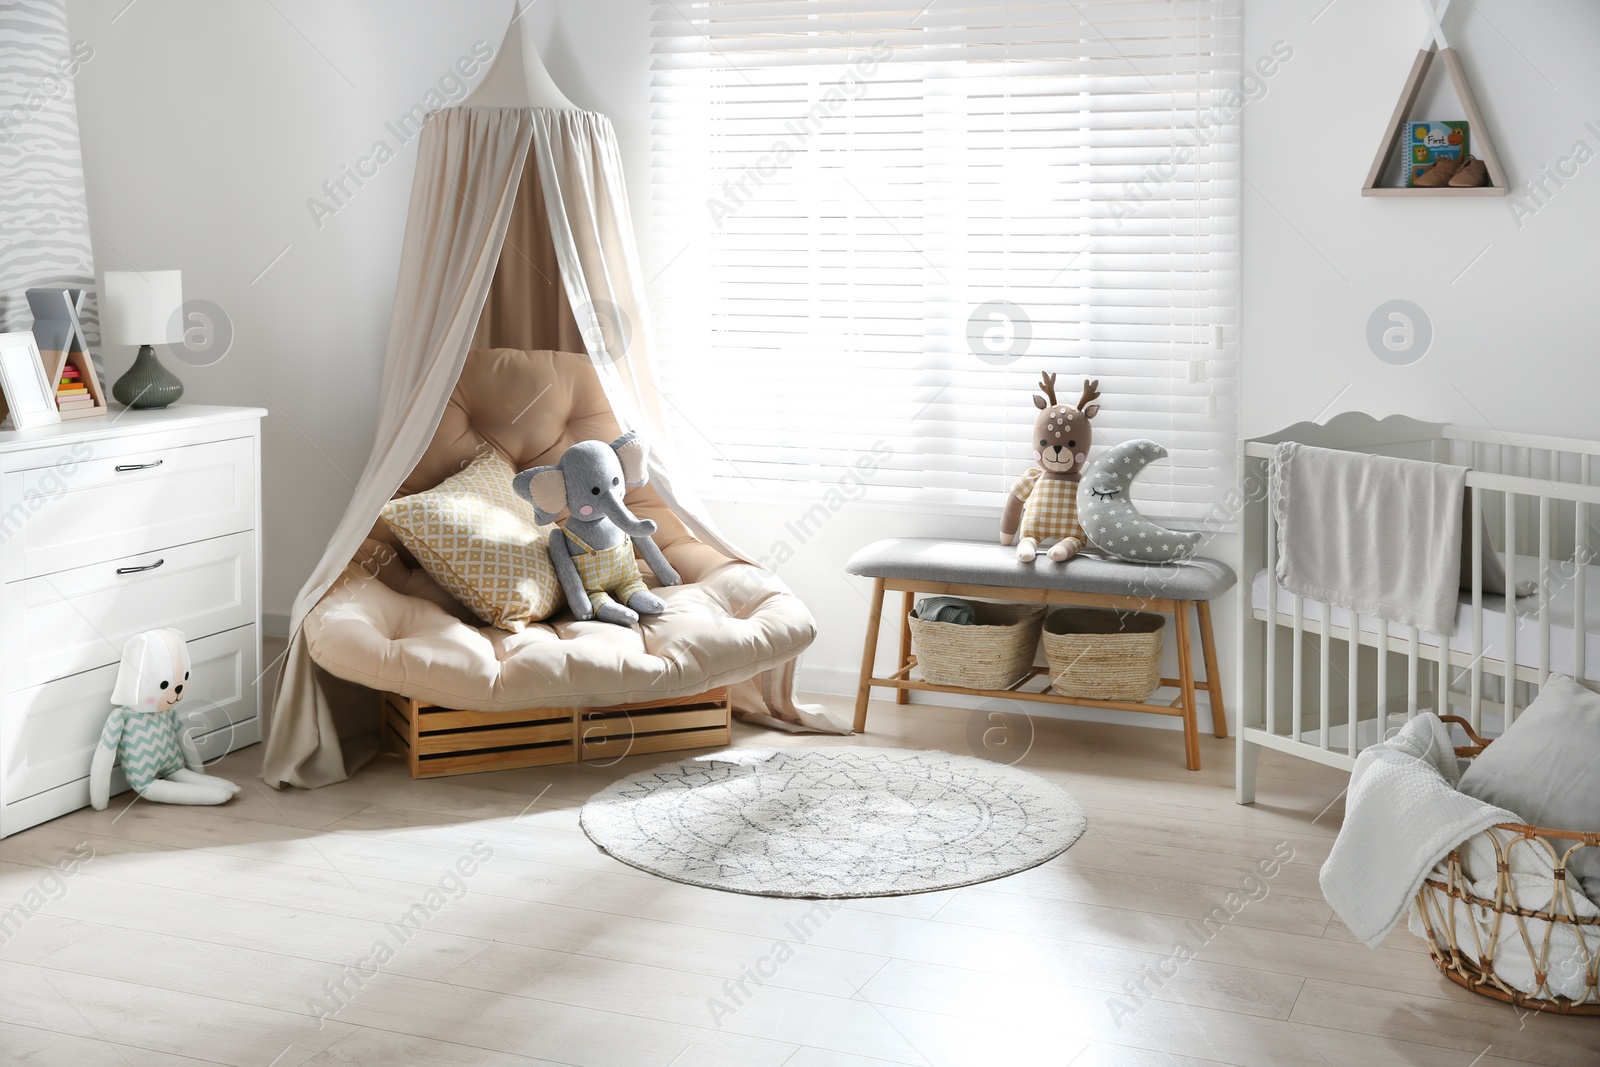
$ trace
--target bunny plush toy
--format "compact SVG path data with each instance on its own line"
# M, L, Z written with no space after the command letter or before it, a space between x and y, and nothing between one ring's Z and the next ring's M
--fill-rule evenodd
M238 784L203 773L203 763L193 741L185 732L174 708L182 700L189 681L191 665L183 633L174 629L156 629L136 634L126 643L111 699L114 706L93 757L90 773L90 803L97 811L107 808L113 762L119 759L129 785L147 800L173 804L216 805L224 803L240 792Z
M576 618L631 626L643 615L660 614L666 604L645 585L635 557L636 548L662 585L678 585L681 580L652 538L657 523L636 517L623 501L627 489L647 483L648 453L644 442L632 431L608 444L597 440L581 441L569 447L555 465L533 468L517 474L513 488L533 505L540 524L554 523L564 509L568 519L550 538L549 552L570 608Z

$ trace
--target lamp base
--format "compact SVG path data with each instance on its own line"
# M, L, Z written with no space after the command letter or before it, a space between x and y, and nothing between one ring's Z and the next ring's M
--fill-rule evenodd
M152 347L147 344L141 346L135 361L126 373L115 382L111 391L115 399L129 408L142 409L164 408L180 399L184 391L182 382L159 362Z

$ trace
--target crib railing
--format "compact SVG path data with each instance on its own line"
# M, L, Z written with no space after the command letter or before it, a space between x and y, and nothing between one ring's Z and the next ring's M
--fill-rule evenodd
M1239 742L1239 801L1254 800L1254 769L1260 746L1348 769L1361 749L1384 738L1423 708L1463 715L1476 731L1499 734L1530 701L1551 674L1552 599L1571 589L1572 675L1583 679L1587 662L1588 566L1594 559L1590 518L1600 501L1600 488L1592 484L1593 457L1600 454L1600 442L1527 435L1507 435L1447 425L1440 436L1356 449L1468 465L1470 589L1469 631L1461 648L1451 648L1451 638L1424 636L1418 629L1351 612L1336 626L1334 606L1295 595L1286 611L1277 575L1277 525L1270 506L1246 491L1244 544L1241 619L1243 719ZM1537 579L1533 655L1518 656L1528 639L1513 597L1505 598L1500 649L1490 649L1486 632L1483 552L1486 535L1496 551L1503 551L1508 591L1525 579ZM1249 441L1242 448L1242 479L1260 495L1272 476L1273 442ZM1266 606L1255 606L1254 578L1265 568ZM1518 560L1518 552L1536 558L1534 575Z

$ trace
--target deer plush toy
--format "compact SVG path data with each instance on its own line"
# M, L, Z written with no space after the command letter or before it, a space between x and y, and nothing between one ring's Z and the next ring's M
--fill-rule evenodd
M1019 561L1033 562L1041 543L1050 542L1046 555L1053 561L1067 561L1089 542L1077 516L1077 487L1092 441L1091 419L1099 412L1097 380L1086 381L1078 405L1057 403L1054 373L1041 374L1041 394L1031 398L1039 411L1033 424L1032 451L1036 463L1013 484L1001 519L1000 540L1002 545L1016 544Z
M187 735L173 708L182 699L189 680L191 664L182 632L169 628L141 632L127 640L111 697L114 706L90 765L90 803L97 811L107 808L113 761L119 758L128 784L147 800L173 804L210 805L223 804L241 791L239 785L203 772L204 765L193 740Z

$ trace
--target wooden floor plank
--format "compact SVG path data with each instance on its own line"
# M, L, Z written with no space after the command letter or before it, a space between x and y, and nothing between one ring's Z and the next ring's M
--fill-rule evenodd
M237 801L214 809L116 803L106 812L81 811L0 842L0 903L16 903L44 884L52 889L0 936L0 1049L30 1064L357 1065L652 1067L965 1067L987 1063L1087 1067L1294 1067L1468 1067L1600 1063L1600 1023L1532 1016L1469 994L1442 979L1415 938L1398 931L1376 952L1356 942L1323 901L1315 879L1343 817L1341 773L1273 753L1262 755L1260 804L1233 804L1232 742L1203 738L1204 771L1184 772L1178 733L1036 717L1022 766L1071 791L1089 815L1090 831L1062 857L1006 880L932 894L824 903L733 895L662 881L610 859L583 835L577 819L584 799L623 775L673 761L677 754L416 781L387 757L325 791L268 791L256 778L260 745L232 754L216 770L247 787ZM736 724L734 744L774 748L896 745L971 754L973 712L930 705L875 703L867 736L784 735ZM390 958L367 973L357 966L432 889L442 895ZM1243 908L1228 905L1258 863L1286 847L1294 855ZM74 851L93 854L57 885L49 872ZM449 872L478 849L470 877ZM317 998L336 1009L318 1025ZM809 916L803 940L787 931ZM1196 957L1174 964L1180 944Z

